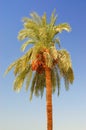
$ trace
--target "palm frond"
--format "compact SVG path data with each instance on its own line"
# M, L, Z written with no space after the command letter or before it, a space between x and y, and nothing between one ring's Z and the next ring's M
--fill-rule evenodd
M55 70L57 83L58 95L59 97L60 91L60 82L61 78L58 66L55 66L54 68Z
M71 68L69 68L67 73L67 77L70 83L72 84L74 80L74 76L73 69Z
M39 94L40 82L40 74L38 73L36 73L36 84L34 92L35 96L37 96L38 98Z
M20 58L18 62L17 62L15 67L14 68L14 72L15 76L19 73L26 69L30 64L28 64L28 57L23 58L25 59Z
M63 76L65 87L66 90L69 90L69 81L65 75Z
M66 73L65 72L63 76L65 87L65 89L68 90L69 88L69 84L71 83L72 85L74 78L74 76L72 68L69 68L67 72Z
M10 65L6 70L5 73L5 75L8 74L9 71L15 66L18 61L17 59L16 61L15 61L11 64Z
M55 9L51 15L50 22L50 26L54 26L57 18L57 14L55 17L55 11L56 13Z
M53 41L55 44L57 43L60 49L60 39L58 38L54 38Z
M41 75L40 80L41 78L40 85L40 89L39 87L41 99L43 96L44 89L46 85L45 73L44 71Z
M39 50L40 49L36 46L33 47L33 52L31 56L31 64L33 60L35 60L37 54Z
M24 28L26 29L30 29L35 31L36 33L38 31L39 27L34 21L30 19L29 21L24 23Z
M22 66L21 61L23 60L19 59L21 60L18 60L14 68L14 73L15 77L18 73L20 73Z
M21 41L28 37L28 30L26 29L21 30L18 34L18 38L17 36L18 40L22 40Z
M57 51L55 46L51 46L50 49L50 53L54 60L56 60L58 55Z
M33 72L31 68L30 69L26 77L26 91L27 91L31 82L31 80Z
M57 52L59 53L58 60L58 66L60 70L61 75L63 76L66 84L67 87L68 85L68 84L73 82L74 78L74 76L73 72L71 59L69 53L65 50L61 50Z
M35 12L33 12L30 14L34 22L35 20L36 24L41 25L42 24L41 17Z
M20 31L18 35L18 39L22 41L23 40L27 38L28 38L32 39L36 41L38 38L38 33L35 33L35 31L31 29L24 29Z
M30 66L24 70L18 74L19 75L15 78L14 85L14 90L19 92L21 89L24 82L25 78L26 77L28 72L29 72Z
M30 100L31 102L32 98L34 91L36 83L36 71L35 74L34 73L33 78L30 90Z
M28 40L21 46L21 50L24 51L29 44L31 44L35 43L34 40L30 39Z
M70 67L67 72L68 73L64 74L67 80L72 84L74 79L74 76L73 69Z
M32 53L32 49L30 49L25 55L20 58L19 59L16 64L14 68L14 74L16 75L27 68L29 66L30 66L31 55Z
M15 61L10 65L9 66L6 70L5 72L5 76L12 68L14 68L14 72L15 76L26 68L28 67L26 66L30 64L28 64L30 60L32 54L33 48L31 48L27 53Z
M44 26L43 28L39 28L39 35L38 33L39 37L39 42L42 44L40 45L45 44L46 45L47 34L46 29Z
M60 33L65 30L66 31L70 32L71 30L71 29L70 25L66 23L61 23L63 24L60 24L56 26L55 25L56 34L59 33Z
M57 51L58 53L58 66L60 69L62 73L66 73L68 71L69 67L72 67L71 59L69 53L65 50L64 49L62 50Z
M52 69L51 72L51 76L52 88L52 93L54 93L56 89L57 84L56 83L56 73L54 69Z
M52 68L53 63L53 59L51 55L49 53L45 52L43 54L45 58L45 62L47 67Z
M46 13L44 13L44 14L41 19L42 19L42 26L45 27L46 27L47 23Z
M32 18L24 17L22 18L22 22L27 23L33 20L30 19Z
M35 92L34 92L36 96L41 96L41 98L42 98L44 90L45 84L45 73L40 74L38 73L37 72L36 81Z

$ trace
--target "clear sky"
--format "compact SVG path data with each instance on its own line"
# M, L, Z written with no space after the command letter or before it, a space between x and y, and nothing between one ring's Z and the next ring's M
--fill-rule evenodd
M11 63L19 57L25 53L20 52L20 48L22 44L21 42L17 40L17 36L18 32L23 28L21 20L24 16L29 16L30 12L35 11L40 15L41 15L45 12L47 13L48 19L55 7L58 17L57 24L61 23L66 22L70 24L72 28L72 32L71 33L63 32L63 33L59 35L61 42L62 48L65 48L70 52L74 71L75 73L75 77L74 84L70 86L70 90L69 91L65 91L63 83L62 82L61 89L61 93L59 97L58 97L56 93L53 96L53 112L54 130L86 130L86 0L20 0L22 1L14 0L15 1L9 0L0 0L0 130L45 130L46 128L46 103L45 92L42 99L38 98L33 98L32 102L29 101L29 92L26 93L24 87L23 87L22 91L18 94L13 91L13 79L14 81L13 71L11 71L4 79L3 76L4 72L10 63Z

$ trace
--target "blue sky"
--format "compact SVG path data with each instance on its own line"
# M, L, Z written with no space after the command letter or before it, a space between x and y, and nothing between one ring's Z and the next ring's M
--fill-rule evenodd
M19 57L25 53L20 52L20 48L22 44L21 42L17 40L17 35L19 31L23 28L21 20L24 16L29 16L30 12L35 11L40 15L41 15L45 12L47 13L48 19L55 7L58 17L57 24L65 22L67 22L71 25L72 29L72 33L63 32L63 33L59 35L61 42L62 48L65 48L70 52L74 70L75 76L74 84L70 86L70 90L69 91L65 91L63 83L62 82L61 89L61 93L59 97L58 98L56 92L53 96L53 114L54 126L54 130L86 130L86 35L86 1L84 0L80 1L80 0L73 1L65 0L66 1L60 0L49 0L51 1L45 0L24 0L20 1L14 0L16 1L6 0L0 0L0 130L33 130L37 130L41 129L42 130L46 129L46 102L45 93L42 99L33 97L33 99L31 103L29 100L29 92L26 93L24 87L23 87L22 91L18 94L13 91L13 79L14 81L13 71L12 71L4 78L3 76L4 72L10 63L11 63Z

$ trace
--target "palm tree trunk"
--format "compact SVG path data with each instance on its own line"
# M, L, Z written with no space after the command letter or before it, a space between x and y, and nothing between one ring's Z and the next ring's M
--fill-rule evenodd
M47 67L45 70L46 78L46 106L47 112L46 110L47 114L47 130L53 130L53 125L52 112L52 90L51 77L51 69Z

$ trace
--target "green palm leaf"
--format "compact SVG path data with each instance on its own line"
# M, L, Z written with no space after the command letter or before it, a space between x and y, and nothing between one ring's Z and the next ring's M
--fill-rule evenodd
M46 27L47 23L46 13L44 13L44 14L41 19L42 19L42 26L45 27Z
M60 46L60 39L59 38L55 38L54 37L53 42L58 44L59 48Z
M59 51L58 52L58 66L60 70L60 72L64 79L66 85L67 87L69 83L73 83L74 77L72 66L71 59L69 53L65 50L61 50Z
M52 69L51 72L51 76L52 88L52 92L54 93L56 89L57 84L56 83L56 73L54 69Z
M30 100L32 100L32 98L34 91L36 83L36 78L37 74L36 72L33 76L32 84L30 90Z
M57 65L53 68L55 69L56 77L57 86L58 92L58 97L60 93L60 82L61 78L58 66Z
M17 65L18 60L17 60L14 62L6 69L5 74L5 75L8 74L9 71L14 67L15 67L16 63Z
M57 51L58 55L58 65L60 69L63 73L66 73L68 71L69 67L72 67L71 59L69 54L66 50L62 49L64 50Z
M60 33L65 30L66 31L70 32L71 30L71 29L70 25L66 23L61 23L63 24L60 24L56 26L55 27L56 34L59 33Z
M30 69L26 77L26 91L27 91L30 84L33 72L31 68Z
M51 27L54 26L57 19L57 14L55 17L55 11L56 13L55 9L51 15L50 21L50 25Z
M24 70L25 71L20 72L18 76L16 78L14 82L14 90L19 92L21 89L23 84L28 72L29 72L30 66L29 67Z
M28 45L29 44L31 44L36 43L31 39L30 39L24 43L21 47L21 50L24 51Z
M31 16L33 21L35 21L36 24L41 25L42 23L41 17L35 12L33 12L29 15Z

